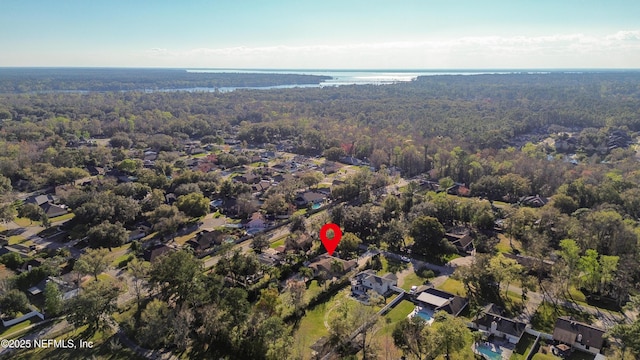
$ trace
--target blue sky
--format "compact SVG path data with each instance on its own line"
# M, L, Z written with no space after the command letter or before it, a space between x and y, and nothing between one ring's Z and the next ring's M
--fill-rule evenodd
M101 66L244 68L380 68L392 69L543 68L637 68L640 61L640 0L512 0L508 1L474 0L445 1L441 0L280 0L210 1L126 0L0 0L0 66Z

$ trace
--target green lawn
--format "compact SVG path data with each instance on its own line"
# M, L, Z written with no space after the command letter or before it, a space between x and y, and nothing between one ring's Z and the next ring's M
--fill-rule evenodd
M9 245L21 244L27 240L24 236L20 235L9 236L8 241Z
M447 254L443 256L443 260L445 263L461 257L458 253L453 253L451 254Z
M74 213L68 213L63 215L55 217L49 219L51 223L53 223L71 219L75 216Z
M323 288L319 285L317 280L312 280L309 284L305 293L305 299L307 303L323 290ZM328 287L328 282L327 285Z
M551 354L546 354L538 353L533 356L532 360L553 360L562 359Z
M447 280L439 286L438 287L439 289L450 293L453 294L461 296L466 296L466 291L462 282L459 281L451 278L447 278Z
M134 256L135 255L130 253L126 253L114 259L111 265L112 267L117 268L124 268L128 263L128 262L132 260Z
M27 227L33 225L39 225L42 223L39 221L32 221L26 218L22 218L16 217L14 220L14 221L18 226L23 227Z
M381 276L386 274L389 272L389 268L388 259L383 255L379 255L380 260L382 265L382 268L376 272L378 274L376 275L381 275Z
M327 301L307 310L305 314L299 323L297 330L295 330L294 339L294 344L304 344L300 348L304 350L304 354L299 354L305 359L311 359L311 351L310 346L312 345L322 337L328 335L328 330L324 324L325 320L330 321L332 311L341 301L346 301L353 305L357 301L349 297L350 289L347 288L340 291ZM315 286L312 281L310 288Z
M553 304L544 301L538 308L531 319L531 324L534 329L548 333L552 333L555 326L556 319L561 316L571 316L578 321L580 321L589 324L594 318L589 314L569 309L559 305L557 309L554 309Z
M86 325L74 330L67 332L56 338L56 340L69 339L73 339L76 349L68 349L51 347L47 348L38 348L17 354L12 358L19 359L59 359L63 360L86 359L94 358L99 359L119 360L132 359L145 359L137 355L125 346L119 343L114 335L109 329L105 332L99 331L94 334L86 334ZM80 348L80 340L89 342L93 342L93 348Z
M408 316L414 308L416 306L408 300L403 300L398 304L385 315L382 321L385 325L376 335L390 335L398 322Z
M305 215L308 211L308 209L306 208L302 208L304 209L300 209L294 212L293 215L297 215L301 216Z
M412 286L416 285L417 286L423 285L427 279L419 276L414 272L411 273L404 277L402 285L400 287L407 291L409 291L410 290Z
M573 286L569 287L570 300L571 298L575 301L580 303L587 304L587 300L585 294L581 291Z
M287 236L286 235L279 238L270 244L270 248L274 249L285 244L285 241Z
M533 346L535 340L535 336L525 333L520 340L517 345L510 359L513 360L525 360L527 355Z
M31 325L33 320L39 318L35 318L33 319L27 320L4 329L1 333L0 331L0 337L5 338L5 336L25 328Z
M324 318L325 312L333 306L335 297L340 296L340 292L329 301L318 305L312 309L308 309L305 314L305 315L300 321L298 328L295 332L294 339L294 343L301 344L300 347L305 352L301 355L305 359L311 359L311 351L310 346L322 337L328 335L328 330L324 325Z
M499 234L498 236L499 242L496 246L496 250L500 253L513 253L514 248L519 251L523 250L522 249L521 243L517 240L514 239L510 241L508 236L507 236L503 234ZM512 249L511 243L514 247Z

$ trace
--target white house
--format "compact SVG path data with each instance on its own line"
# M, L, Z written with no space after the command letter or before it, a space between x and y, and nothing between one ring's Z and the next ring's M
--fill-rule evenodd
M517 344L524 333L528 325L525 323L504 317L494 308L493 304L489 304L474 320L473 323L478 329L486 331L494 336L507 339L511 344Z
M263 229L267 227L267 225L262 214L258 212L254 212L256 213L252 214L251 219L245 226L245 228L250 229Z
M393 290L390 288L397 286L397 277L393 274L389 273L383 276L379 276L375 274L375 271L371 270L367 270L356 275L352 280L351 291L355 294L364 294L368 291L374 291L384 296Z

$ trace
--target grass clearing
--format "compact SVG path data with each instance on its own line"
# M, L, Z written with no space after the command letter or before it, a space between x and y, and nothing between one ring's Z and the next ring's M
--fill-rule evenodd
M594 320L592 315L575 310L566 308L560 305L556 309L550 302L543 302L538 308L531 319L531 324L534 329L548 333L552 333L555 326L556 319L561 316L571 316L578 321L589 324Z
M438 285L438 289L448 292L452 294L464 297L466 296L466 291L462 282L459 281L451 278L447 278L439 287Z
M312 281L308 283L307 289L305 293L305 300L307 303L317 295L323 291L323 287L319 285L317 280L312 280Z
M504 234L498 234L499 243L496 246L496 250L500 253L513 253L515 249L521 252L522 250L522 245L519 240L514 239L510 241L509 237ZM513 249L512 246L510 246L513 245Z
M525 360L527 355L531 350L535 341L536 337L528 333L524 333L517 345L510 359L513 360Z
M413 310L415 306L413 303L407 300L403 300L393 308L384 316L382 321L386 325L375 335L390 335L398 322L407 317Z
M428 280L428 279L421 277L414 272L411 272L411 273L405 276L400 287L405 290L408 291L410 290L412 286L419 286L425 284Z
M111 264L112 267L117 268L125 268L128 263L128 262L132 260L134 256L135 255L130 253L126 253L114 259L112 263Z
M10 327L6 328L1 332L0 333L0 337L5 338L7 334L8 335L18 331L24 329L29 326L32 325L32 320L34 319L30 319L14 325Z
M12 270L8 268L4 265L0 265L0 279L7 279L12 277L15 276L16 273Z
M304 216L308 211L308 209L306 208L302 208L304 209L300 209L294 212L293 215L295 215Z
M17 217L14 219L14 223L21 227L37 226L41 225L41 222L39 221L33 221L27 218L21 218Z
M380 261L382 265L382 267L381 269L376 271L376 274L381 276L384 275L389 272L389 262L387 258L383 255L379 255Z
M287 237L287 235L283 236L282 236L277 239L270 244L270 248L274 249L285 244L285 241Z
M532 360L553 360L562 359L558 357L551 354L548 354L538 353L533 356Z
M71 212L60 216L59 216L51 218L48 220L52 223L54 223L67 220L74 218L75 214Z
M185 235L177 237L174 240L176 243L182 246L189 240L197 236L195 235L201 230L197 229L194 231Z
M103 331L99 331L93 334L87 333L87 325L73 330L69 331L57 337L55 340L73 340L76 347L69 349L52 347L44 348L38 348L15 354L14 358L27 359L57 359L64 360L89 359L93 358L100 359L118 360L133 359L133 360L144 359L136 354L124 345L119 343L117 337L109 330ZM80 340L93 342L93 348L80 348Z
M569 289L570 300L571 299L572 299L577 302L585 304L587 304L587 299L584 293L578 289L573 286L572 285Z
M11 245L20 244L28 240L23 236L21 235L14 235L9 237L8 238L8 244Z

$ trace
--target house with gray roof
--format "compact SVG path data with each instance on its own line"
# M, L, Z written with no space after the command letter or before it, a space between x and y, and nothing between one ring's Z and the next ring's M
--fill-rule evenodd
M488 304L479 315L474 318L473 324L479 329L487 332L497 337L504 338L513 344L517 344L524 333L528 325L525 323L521 322L502 316L502 312L493 304Z
M564 316L557 319L553 333L553 339L558 342L565 344L573 348L589 352L593 354L597 354L599 353L604 341L603 336L605 331L596 327L576 321L568 317Z
M376 275L375 271L371 270L367 270L358 274L352 279L351 290L354 295L362 295L367 293L367 291L374 291L383 296L385 296L392 292L392 288L397 286L397 278L393 273L388 273L382 276Z
M444 311L454 316L458 316L468 304L468 300L459 296L430 287L417 294L416 301L420 307L431 309L434 313L440 311Z

